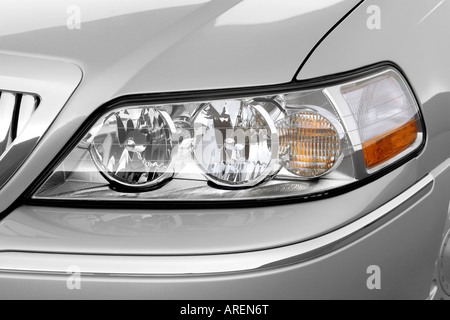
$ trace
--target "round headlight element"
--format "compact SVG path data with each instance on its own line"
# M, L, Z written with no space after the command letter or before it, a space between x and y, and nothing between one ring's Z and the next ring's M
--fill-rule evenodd
M265 108L253 101L244 101L234 100L213 102L203 106L196 115L194 121L194 159L203 170L210 181L220 186L234 188L253 187L275 174L280 168L277 164L279 150L278 143L278 133L274 122Z
M339 163L341 150L340 135L337 128L338 124L331 121L330 119L323 115L326 111L304 110L295 113L277 123L280 139L280 150L285 168L292 173L300 177L307 179L317 178L331 172L334 167Z
M174 176L173 164L178 145L178 136L176 128L169 115L164 111L151 107L142 108L124 109L113 112L103 119L96 127L90 148L90 152L95 163L104 177L115 187L140 191L153 189Z

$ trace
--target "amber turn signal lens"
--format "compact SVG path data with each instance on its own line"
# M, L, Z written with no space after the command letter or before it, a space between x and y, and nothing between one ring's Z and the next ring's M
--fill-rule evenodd
M383 163L393 158L409 148L412 145L416 142L418 135L418 128L415 118L402 126L392 130L380 136L371 139L363 143L363 150L365 159L366 167L370 169L374 168Z
M303 111L295 114L289 117L278 124L280 140L280 153L287 156L285 166L287 170L298 176L306 178L312 178L319 177L330 172L337 162L339 158L340 150L340 138L337 130L332 122L317 112L313 111Z

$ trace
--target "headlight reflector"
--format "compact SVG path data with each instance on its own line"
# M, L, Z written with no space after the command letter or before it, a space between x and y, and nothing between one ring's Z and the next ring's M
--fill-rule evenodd
M306 178L316 178L322 176L327 173L338 164L340 156L341 142L341 137L335 126L339 125L336 120L334 124L322 114L329 114L324 110L321 112L306 109L290 116L278 123L280 138L281 153L286 155L285 168L296 175Z
M274 122L267 111L255 101L236 101L223 101L213 102L202 107L194 120L194 155L195 159L205 172L209 180L221 186L229 187L233 186L240 187L254 186L274 174L278 155L278 134Z
M99 170L109 182L116 186L124 188L135 188L141 190L152 188L172 177L174 173L173 168L173 161L177 151L178 136L175 126L171 118L165 111L151 108L119 109L98 122L89 133L90 141L90 151L93 159Z

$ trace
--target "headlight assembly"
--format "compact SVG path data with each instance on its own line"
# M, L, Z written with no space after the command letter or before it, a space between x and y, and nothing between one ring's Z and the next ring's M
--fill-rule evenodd
M418 105L408 85L399 72L389 67L346 80L302 91L292 86L277 91L273 88L266 94L251 94L230 98L188 99L171 103L133 102L113 106L96 119L79 142L58 164L33 196L34 200L155 201L167 202L264 200L296 197L305 198L313 194L327 194L333 190L367 179L381 170L419 150L424 140L424 130Z

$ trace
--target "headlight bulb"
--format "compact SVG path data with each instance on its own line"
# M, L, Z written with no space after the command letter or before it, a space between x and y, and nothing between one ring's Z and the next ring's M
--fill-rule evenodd
M327 118L322 114L330 114L326 111L322 109L320 113L311 109L305 109L298 111L282 120L277 123L280 139L280 151L285 168L292 173L300 177L308 179L319 177L331 172L334 167L338 164L341 152L341 139L338 129L339 125L335 122L330 121L331 115Z

